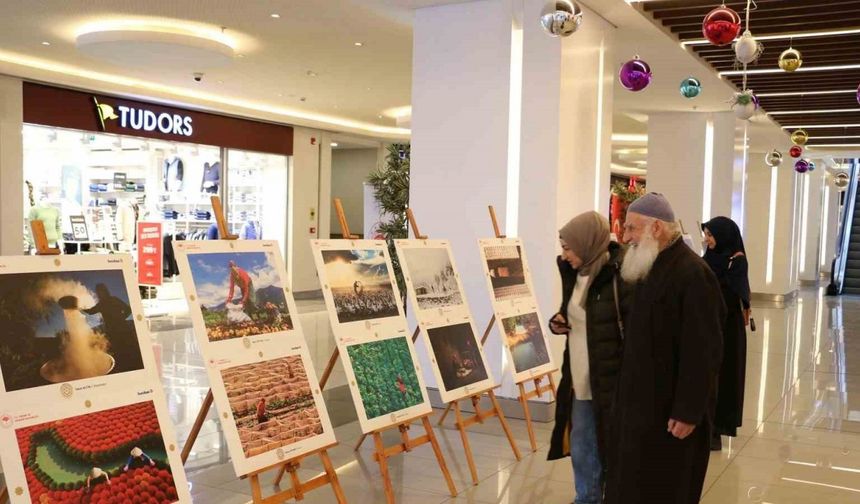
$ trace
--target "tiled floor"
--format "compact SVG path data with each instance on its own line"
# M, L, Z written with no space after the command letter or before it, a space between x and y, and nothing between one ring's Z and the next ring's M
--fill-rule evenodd
M759 332L750 333L744 423L738 438L725 440L723 451L712 455L702 503L707 504L841 504L860 503L860 298L827 298L810 289L787 308L753 307ZM399 502L411 504L454 502L489 503L571 503L574 495L569 459L548 463L545 458L551 424L536 424L539 450L531 454L524 422L509 420L524 458L517 463L497 421L472 427L469 435L481 482L473 487L459 435L450 422L436 432L460 495L450 497L429 445L391 459L391 476ZM181 440L185 438L207 388L206 376L186 319L155 320L152 325L162 352L162 370L171 410ZM366 442L357 453L352 449L360 435L351 401L343 387L333 387L326 400L341 444L330 453L349 502L358 504L385 502L379 468L373 458L372 443ZM244 504L250 500L249 485L235 477L217 422L211 414L190 458L188 467L195 502L210 504ZM326 487L307 494L305 503L334 503L332 491ZM322 472L319 460L307 460L299 474L306 479ZM388 441L396 443L397 432L388 432ZM316 305L305 305L302 311L316 310ZM263 479L269 489L273 474ZM323 356L328 350L321 348L316 352Z

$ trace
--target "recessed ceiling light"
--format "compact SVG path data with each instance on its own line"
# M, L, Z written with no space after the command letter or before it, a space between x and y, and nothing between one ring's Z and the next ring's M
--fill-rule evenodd
M338 147L338 143L336 142L331 142L330 145L332 147Z
M353 44L357 47L362 47L363 45L363 43L361 42L356 42Z
M274 13L270 14L271 18L275 18L276 19L281 17L280 14Z
M826 124L804 125L792 125L782 126L782 129L796 129L800 128L807 129L836 128L853 128L860 127L860 124L840 124Z
M222 80L218 80L217 82L218 84L222 84L225 82Z
M40 43L44 46L50 46L51 44L51 43L47 41L44 41Z
M379 120L380 119L383 119L383 116L382 115L378 115Z
M283 93L278 93L277 96L279 97L283 97Z
M243 54L237 54L237 58L243 58L246 56Z

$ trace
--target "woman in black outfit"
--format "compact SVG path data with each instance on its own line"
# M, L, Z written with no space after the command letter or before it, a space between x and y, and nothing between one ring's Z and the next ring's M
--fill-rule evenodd
M719 280L727 310L727 317L724 326L724 356L719 377L715 427L711 445L712 450L721 450L721 435L733 437L737 436L737 428L742 425L743 413L747 344L745 327L749 325L750 309L750 289L748 277L748 265L741 233L736 223L727 217L717 217L702 225L707 247L704 258Z

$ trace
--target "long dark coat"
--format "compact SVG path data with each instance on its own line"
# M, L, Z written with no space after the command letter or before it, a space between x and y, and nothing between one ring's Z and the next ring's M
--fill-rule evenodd
M727 308L724 330L724 346L723 357L718 384L718 397L716 405L715 424L716 432L723 435L736 436L738 427L742 425L744 402L747 343L747 337L743 309L749 306L749 301L745 301L735 292L727 275L719 277L722 295ZM747 260L743 255L730 261L729 274L746 276L748 268Z
M622 355L622 338L617 315L613 280L617 277L619 296L618 306L623 313L628 305L631 289L620 277L619 271L623 250L613 241L609 246L610 259L597 274L589 287L586 300L586 328L592 401L597 429L599 456L605 471L607 464L607 447L611 426L611 409L615 396ZM570 351L566 341L562 368L562 376L558 388L554 426L547 460L554 460L570 455L571 406L573 401L572 382L569 365ZM562 282L562 302L559 311L566 319L568 306L578 277L577 272L565 260L557 259Z
M605 504L692 504L699 503L709 457L709 448L716 396L716 380L722 357L722 327L726 311L718 282L706 263L678 239L658 256L646 280L638 285L629 314L625 319L625 339L622 366L613 418L614 422ZM670 418L697 425L695 431L684 440L676 439L667 429Z

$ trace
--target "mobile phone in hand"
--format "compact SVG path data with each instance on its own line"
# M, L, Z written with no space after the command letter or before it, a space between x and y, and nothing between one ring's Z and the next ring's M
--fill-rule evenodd
M756 330L756 326L754 318L751 317L750 320L750 328L752 332L755 332Z

